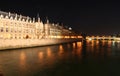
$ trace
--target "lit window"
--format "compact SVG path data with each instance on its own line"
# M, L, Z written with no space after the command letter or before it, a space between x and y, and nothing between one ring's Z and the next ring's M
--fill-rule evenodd
M8 32L8 28L6 28L6 32Z
M3 32L3 26L1 29L1 32Z

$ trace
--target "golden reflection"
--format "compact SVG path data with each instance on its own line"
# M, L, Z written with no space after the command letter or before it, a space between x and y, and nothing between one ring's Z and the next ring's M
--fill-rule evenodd
M92 40L91 45L91 49L92 51L90 52L94 52L94 49L95 45L94 40Z
M50 57L51 57L52 53L51 54L51 49L49 48L47 48L47 56Z
M23 66L25 65L26 60L26 56L24 52L21 52L20 57L20 65Z
M111 45L111 40L109 40L108 43L108 47L112 46Z
M99 40L96 40L96 49L99 49Z
M81 57L82 53L82 48L79 49L78 48L76 52L79 57Z
M61 52L59 52L60 54L64 52L63 46L61 44L59 47L59 51Z
M78 46L77 52L76 52L80 59L82 55L82 42L77 42L77 48Z
M102 40L102 46L105 46L105 40Z
M40 60L44 59L43 58L43 52L39 52L38 55Z
M53 50L49 47L48 47L46 52L48 61L50 65L51 64L54 63L54 53L52 52Z
M107 48L107 56L111 56L111 48ZM108 42L108 47L111 47L112 43L112 41L110 39Z
M25 59L26 57L24 52L23 51L20 55L20 60L25 61Z
M94 46L94 40L91 41L91 46Z
M64 59L64 50L63 45L59 45L59 50L58 54L60 58L60 59Z
M76 46L75 42L74 44L73 42L73 48L77 47Z
M89 41L91 40L86 40L87 43L91 42Z
M81 47L82 46L82 42L77 42L77 47Z
M97 46L99 44L99 40L97 40L96 42Z

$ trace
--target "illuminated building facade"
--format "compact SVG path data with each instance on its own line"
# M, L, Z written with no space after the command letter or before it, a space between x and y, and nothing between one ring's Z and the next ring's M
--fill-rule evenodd
M49 23L48 19L47 22L48 23L43 24L42 20L41 22L39 17L37 21L36 22L34 17L32 20L32 18L16 14L8 12L9 13L1 11L0 12L0 39L34 39L49 38L65 38L65 36L69 36L71 32L70 29L67 29L62 26L61 26L58 24L53 24Z
M36 32L35 29L35 22L34 18L33 20L29 17L21 16L23 15L12 14L9 12L10 13L0 11L0 38L7 39L13 39L11 38L16 39L22 39L29 38L33 39L36 38L35 33Z

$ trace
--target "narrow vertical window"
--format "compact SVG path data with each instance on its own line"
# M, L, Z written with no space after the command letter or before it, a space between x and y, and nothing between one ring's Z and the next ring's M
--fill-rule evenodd
M6 28L6 32L8 32L8 28Z
M1 32L3 32L3 26L1 29Z

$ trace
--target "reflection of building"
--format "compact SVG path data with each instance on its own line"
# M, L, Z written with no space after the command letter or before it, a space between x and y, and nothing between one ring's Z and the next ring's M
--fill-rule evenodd
M32 18L20 15L10 13L9 11L9 13L1 11L0 12L0 38L3 39L34 39L49 38L70 38L67 36L73 35L71 29L69 29L59 25L60 24L53 24L49 23L48 19L47 22L48 23L43 24L43 23L38 17L38 21L36 22L34 17L32 20Z

